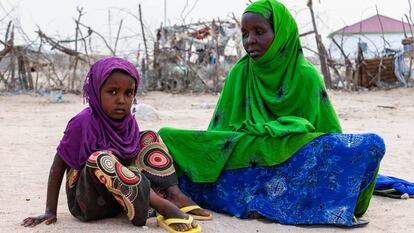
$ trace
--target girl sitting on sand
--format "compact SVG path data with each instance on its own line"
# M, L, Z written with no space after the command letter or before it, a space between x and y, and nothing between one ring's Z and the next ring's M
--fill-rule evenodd
M137 123L130 110L134 100L139 81L139 75L134 65L125 60L115 57L100 59L91 67L84 84L84 95L89 106L72 118L69 122L59 145L50 170L47 192L46 210L44 214L36 217L29 217L23 220L22 225L32 227L40 223L50 224L57 221L57 208L58 196L64 172L66 171L66 192L69 209L72 215L82 221L86 221L112 217L124 211L133 225L140 226L145 225L150 208L154 208L159 214L157 218L159 225L172 232L198 232L201 228L193 219L210 219L211 215L199 207L179 190L172 159L156 132L150 131L140 131Z

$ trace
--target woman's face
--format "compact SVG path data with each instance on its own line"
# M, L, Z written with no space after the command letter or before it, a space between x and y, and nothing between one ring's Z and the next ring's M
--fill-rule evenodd
M259 15L251 12L248 12L243 14L241 22L242 40L244 49L246 50L247 54L255 60L257 60L264 55L267 50L270 46L274 38L274 34L272 26L266 19Z
M108 116L110 118L114 120L120 120L126 115L130 113L131 108L133 101L135 93L135 81L130 75L117 71L115 71L109 76L102 86L100 91L101 99L101 105L103 110Z

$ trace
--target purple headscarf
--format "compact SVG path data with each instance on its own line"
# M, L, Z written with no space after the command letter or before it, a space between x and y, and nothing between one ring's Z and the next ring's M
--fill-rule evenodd
M113 70L117 69L127 72L135 81L135 90L137 90L139 79L139 74L134 65L127 61L116 57L110 57L99 60L92 65L86 77L84 88L84 95L89 106L72 118L69 122L59 145L57 148L57 152L67 165L77 170L81 170L88 158L92 153L100 150L110 150L119 158L125 160L129 160L135 157L140 150L139 143L139 128L137 122L132 114L128 114L119 121L111 120L104 112L100 103L100 89Z

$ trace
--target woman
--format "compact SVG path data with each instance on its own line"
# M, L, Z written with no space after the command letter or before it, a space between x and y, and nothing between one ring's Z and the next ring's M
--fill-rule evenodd
M242 17L241 26L244 48L248 54L237 62L229 74L207 131L194 131L163 128L159 132L172 155L181 174L180 187L198 203L202 206L218 212L222 212L246 219L254 213L284 224L329 224L345 226L357 226L367 223L354 218L364 214L368 207L380 161L385 153L384 143L381 138L373 134L356 135L342 134L339 122L324 87L322 79L316 69L303 56L296 23L286 8L280 3L273 0L260 0L248 6Z

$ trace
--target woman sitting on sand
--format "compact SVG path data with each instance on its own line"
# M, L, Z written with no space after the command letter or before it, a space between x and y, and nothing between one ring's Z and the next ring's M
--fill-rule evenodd
M344 226L361 226L368 222L356 218L363 215L368 208L380 162L385 152L383 140L375 134L341 134L341 127L327 94L322 79L313 65L304 58L299 38L297 24L284 5L274 0L261 0L249 5L242 16L241 25L244 47L247 54L238 61L229 73L207 131L197 131L163 128L159 132L175 161L178 173L183 174L179 180L180 188L202 206L217 212L227 213L242 218L246 218L259 215L283 224L328 224Z

